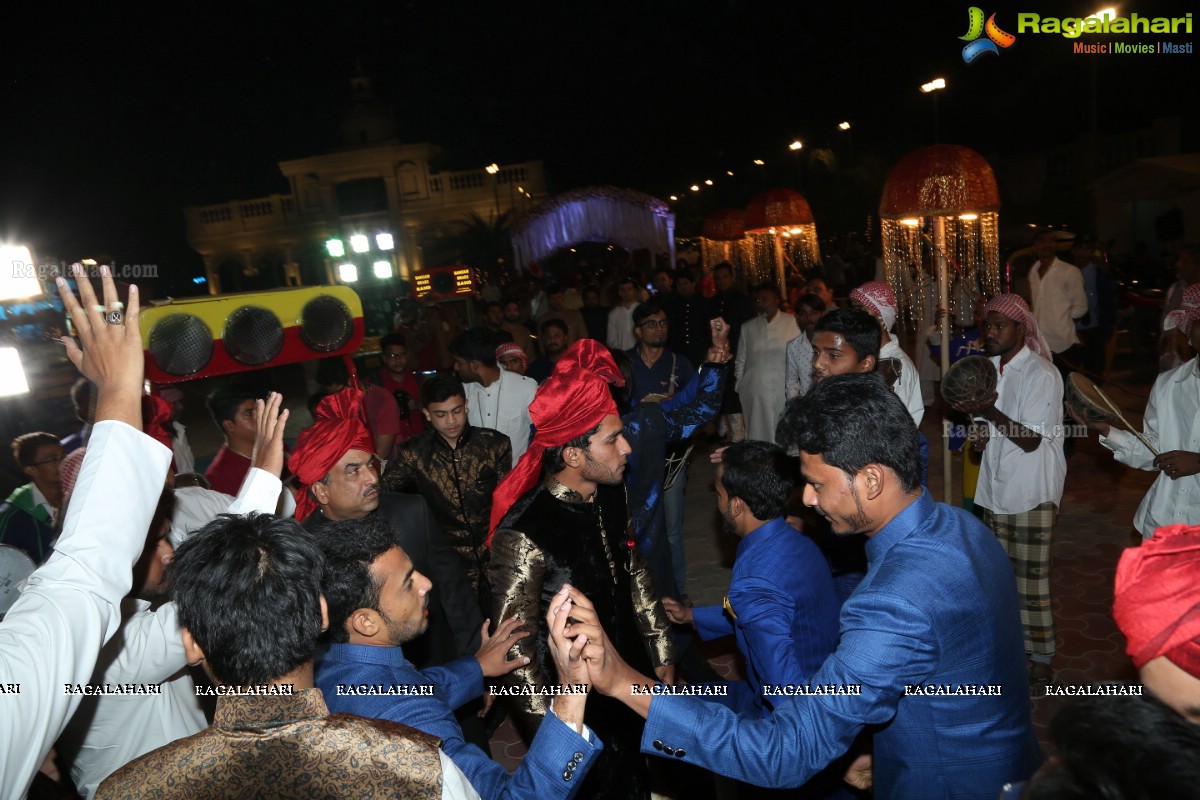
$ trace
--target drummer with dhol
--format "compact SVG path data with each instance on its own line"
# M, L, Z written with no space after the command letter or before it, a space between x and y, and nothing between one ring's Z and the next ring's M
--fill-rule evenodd
M1195 357L1158 376L1147 402L1142 437L1103 422L1087 421L1073 408L1069 409L1073 418L1100 434L1100 443L1112 451L1116 460L1136 469L1161 471L1136 511L1133 524L1144 539L1151 538L1156 528L1177 523L1200 525L1200 358ZM1166 331L1179 330L1188 338L1194 351L1200 352L1200 285L1195 283L1185 290L1181 308L1168 314L1163 324Z
M994 531L1010 557L1016 576L1031 682L1048 683L1053 675L1051 664L1056 647L1050 593L1050 547L1058 509L1062 496L1066 471L1062 424L1063 381L1051 362L1052 355L1025 301L1015 294L998 295L985 306L983 332L986 352L997 368L1000 382L989 400L954 404L956 409L988 423L975 503L980 508L982 521Z

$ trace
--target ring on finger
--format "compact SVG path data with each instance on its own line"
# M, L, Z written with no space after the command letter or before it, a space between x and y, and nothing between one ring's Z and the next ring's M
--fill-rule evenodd
M105 316L106 323L113 325L124 325L124 319L123 312L119 310L110 310Z

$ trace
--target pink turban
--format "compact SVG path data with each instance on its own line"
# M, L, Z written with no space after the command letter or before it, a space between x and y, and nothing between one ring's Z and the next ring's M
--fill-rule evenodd
M1200 679L1200 527L1179 524L1161 527L1139 547L1125 550L1118 564L1114 593L1114 619L1127 640L1127 652L1137 668L1160 656L1166 656L1173 664Z
M869 313L881 320L886 330L890 331L896 320L898 309L896 298L892 289L885 283L877 281L871 281L863 284L852 291L849 296L852 301L856 301L864 306Z
M1052 362L1052 353L1037 324L1025 300L1016 294L999 294L987 303L984 309L984 315L994 311L1025 327L1025 343L1033 352Z
M1163 327L1166 332L1174 329L1178 329L1186 336L1190 336L1193 324L1200 319L1200 284L1193 284L1184 289L1181 308L1170 312L1164 318Z

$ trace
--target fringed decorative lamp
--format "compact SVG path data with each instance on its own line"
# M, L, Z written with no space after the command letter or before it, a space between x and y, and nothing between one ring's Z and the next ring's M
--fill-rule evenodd
M723 261L732 264L737 274L743 274L748 267L752 251L751 241L745 236L745 224L746 212L739 209L722 209L710 213L703 222L700 241L701 245L701 260L704 278L710 276L714 265Z
M941 321L941 372L944 376L949 368L950 313L966 320L972 317L976 297L989 297L999 292L998 211L1001 203L992 167L978 152L959 145L931 145L908 154L892 169L883 191L880 207L883 250L887 280L897 297L901 319L909 323L920 317L927 323ZM943 425L943 501L950 502L951 464L949 456L949 424ZM937 299L933 320L921 311Z
M820 255L815 222L808 201L800 193L786 189L774 189L756 195L746 209L745 228L753 247L751 262L747 271L758 282L770 280L773 276L778 281L783 297L787 297L786 277L788 263L801 275L820 261Z

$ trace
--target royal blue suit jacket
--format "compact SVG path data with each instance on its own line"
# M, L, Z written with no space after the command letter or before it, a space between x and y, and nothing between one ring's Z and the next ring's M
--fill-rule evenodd
M738 715L721 705L683 696L654 696L642 742L643 752L682 758L719 773L762 786L795 787L845 751L864 726L874 726L875 798L995 798L1002 784L1029 778L1040 759L1030 717L1030 700L1016 590L1010 562L993 534L968 512L933 502L925 492L867 542L868 573L842 610L840 645L812 678L812 684L859 688L861 693L776 698L775 714L760 720ZM999 687L1000 695L914 694L908 687Z
M404 658L401 648L346 644L333 644L322 661L316 680L332 713L349 713L401 723L443 739L442 749L464 773L483 800L524 800L541 796L564 800L573 797L603 745L591 743L562 722L541 725L520 767L512 776L476 746L466 742L452 711L481 695L484 687L482 671L475 657L463 657L445 665L418 670ZM433 687L434 695L371 695L339 693L338 687L361 686Z
M751 696L746 698L756 712L765 713L773 706L772 699L763 697L763 686L781 684L806 684L837 645L839 605L828 563L815 544L778 517L753 530L738 543L727 600L736 618L731 618L721 606L695 607L692 620L701 638L707 640L733 634L746 661ZM750 707L738 709L751 714Z

